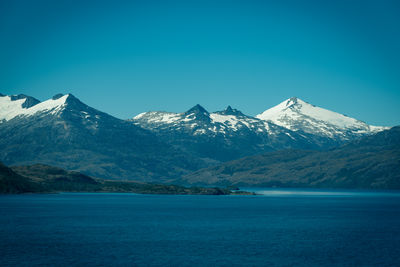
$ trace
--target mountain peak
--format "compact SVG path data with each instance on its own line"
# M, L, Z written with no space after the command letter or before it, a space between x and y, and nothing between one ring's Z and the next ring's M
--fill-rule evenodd
M304 101L297 97L292 97L284 101L281 104L277 105L280 106L284 108L288 108L295 107L300 108L304 105L307 105L315 107L315 106L308 103L309 102Z
M80 100L70 93L66 94L59 93L59 94L54 95L51 99L51 100L60 102L61 103L69 106L70 107L78 108L78 109L82 107L82 106L86 106L85 104L80 101Z
M284 102L286 102L286 106L289 106L297 104L299 101L300 100L296 97L293 97L289 98L289 99Z
M196 105L184 113L183 115L192 119L196 119L196 120L209 122L210 120L210 115L208 111L201 106L201 105L198 104Z
M226 109L222 111L216 112L217 113L223 115L228 115L241 116L245 116L242 112L238 110L233 108L229 105L228 105Z
M208 111L199 104L196 105L187 111L184 113L188 115L191 114L201 114L208 115L209 113Z
M82 103L78 98L73 95L69 93L64 96L68 96L66 98L66 102L68 103L73 102L77 102Z

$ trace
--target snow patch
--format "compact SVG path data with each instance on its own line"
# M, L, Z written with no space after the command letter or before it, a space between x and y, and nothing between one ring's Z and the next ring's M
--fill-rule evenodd
M42 102L37 104L27 109L22 107L22 105L27 99L23 99L12 101L10 96L0 97L0 120L4 120L7 121L12 119L18 116L31 116L35 114L40 112L51 111L51 114L57 114L65 106L65 102L69 95L65 95L55 100L51 99Z
M207 133L206 132L206 130L204 129L197 129L194 133L194 135L199 135Z
M148 112L145 112L141 113L134 117L133 119L139 119L146 115L147 113Z
M176 121L180 118L179 114L176 113L164 112L150 111L152 112L147 112L141 113L134 117L133 120L145 120L149 123L158 123L167 124L172 123Z
M237 125L239 121L236 116L230 115L222 115L214 113L212 113L211 112L210 117L213 123L219 123L224 124L235 130L237 130Z

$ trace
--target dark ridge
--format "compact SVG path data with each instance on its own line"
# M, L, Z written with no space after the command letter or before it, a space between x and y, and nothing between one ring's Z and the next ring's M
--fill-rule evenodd
M67 94L68 96L66 100L67 103L78 103L86 106L87 105L82 102L76 97L72 94L68 93L70 94Z
M26 100L22 105L23 108L29 108L39 103L40 103L40 101L33 97L25 95L26 94L17 94L19 95L14 95L10 96L11 100L14 101L22 99L26 99Z
M126 192L148 194L166 194L219 195L242 194L252 194L241 191L233 191L227 188L193 187L186 187L177 185L148 183L129 181L113 181L100 179L96 179L78 172L64 170L60 168L42 164L38 164L27 166L16 166L9 168L0 162L0 193L9 193L13 194L18 193L62 192Z
M40 103L40 101L32 97L29 97L29 95L26 99L26 100L22 105L22 107L27 109L28 108L32 107L39 103Z
M60 93L55 95L51 98L54 100L56 100L64 96L64 94Z
M0 193L24 193L37 192L41 192L41 186L33 182L26 177L20 175L15 172L11 169L4 165L0 161Z

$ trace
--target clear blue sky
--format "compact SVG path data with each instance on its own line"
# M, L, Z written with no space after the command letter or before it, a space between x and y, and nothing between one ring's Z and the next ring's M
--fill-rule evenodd
M199 103L210 111L220 110L230 105L250 115L255 115L294 95L310 103L339 112L376 125L400 125L400 1L369 0L301 1L220 1L216 0L184 1L84 1L0 0L0 92L7 94L25 93L44 101L59 92L73 94L89 105L120 118L129 118L141 112L152 110L182 112Z

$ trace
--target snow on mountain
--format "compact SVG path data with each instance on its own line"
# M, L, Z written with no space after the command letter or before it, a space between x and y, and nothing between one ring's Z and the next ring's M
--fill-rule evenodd
M225 110L210 113L201 106L197 105L187 111L182 113L177 113L154 111L142 113L133 118L132 122L155 133L163 140L175 146L183 147L184 149L201 157L219 161L223 161L230 160L258 153L277 149L294 148L315 148L305 137L290 130L267 121L248 116L239 111L228 106Z
M349 140L353 137L374 133L387 129L387 127L371 126L366 123L344 115L325 109L315 106L295 97L286 100L276 106L269 109L256 116L257 118L265 121L269 121L294 131L302 131L306 133L337 139L344 141Z
M172 127L176 127L176 129L189 129L194 130L192 134L213 134L211 135L221 134L226 135L230 133L245 129L253 131L262 132L269 131L271 128L271 123L264 121L245 115L239 111L228 106L224 111L210 113L201 106L197 105L183 113L175 113L158 111L154 111L142 113L136 116L132 119L135 123L145 128L152 130Z
M22 97L14 96L0 96L0 122L8 121L16 117L21 116L31 116L41 112L51 112L51 114L57 114L64 106L67 98L71 95L67 94L50 99L43 102L38 102L31 106L29 105L27 106L25 105L31 98L27 96Z
M134 120L141 120L145 119L146 120L150 123L154 122L167 123L172 123L178 120L179 120L180 116L178 113L162 112L159 112L154 111L150 112L145 112L138 115L134 117Z

